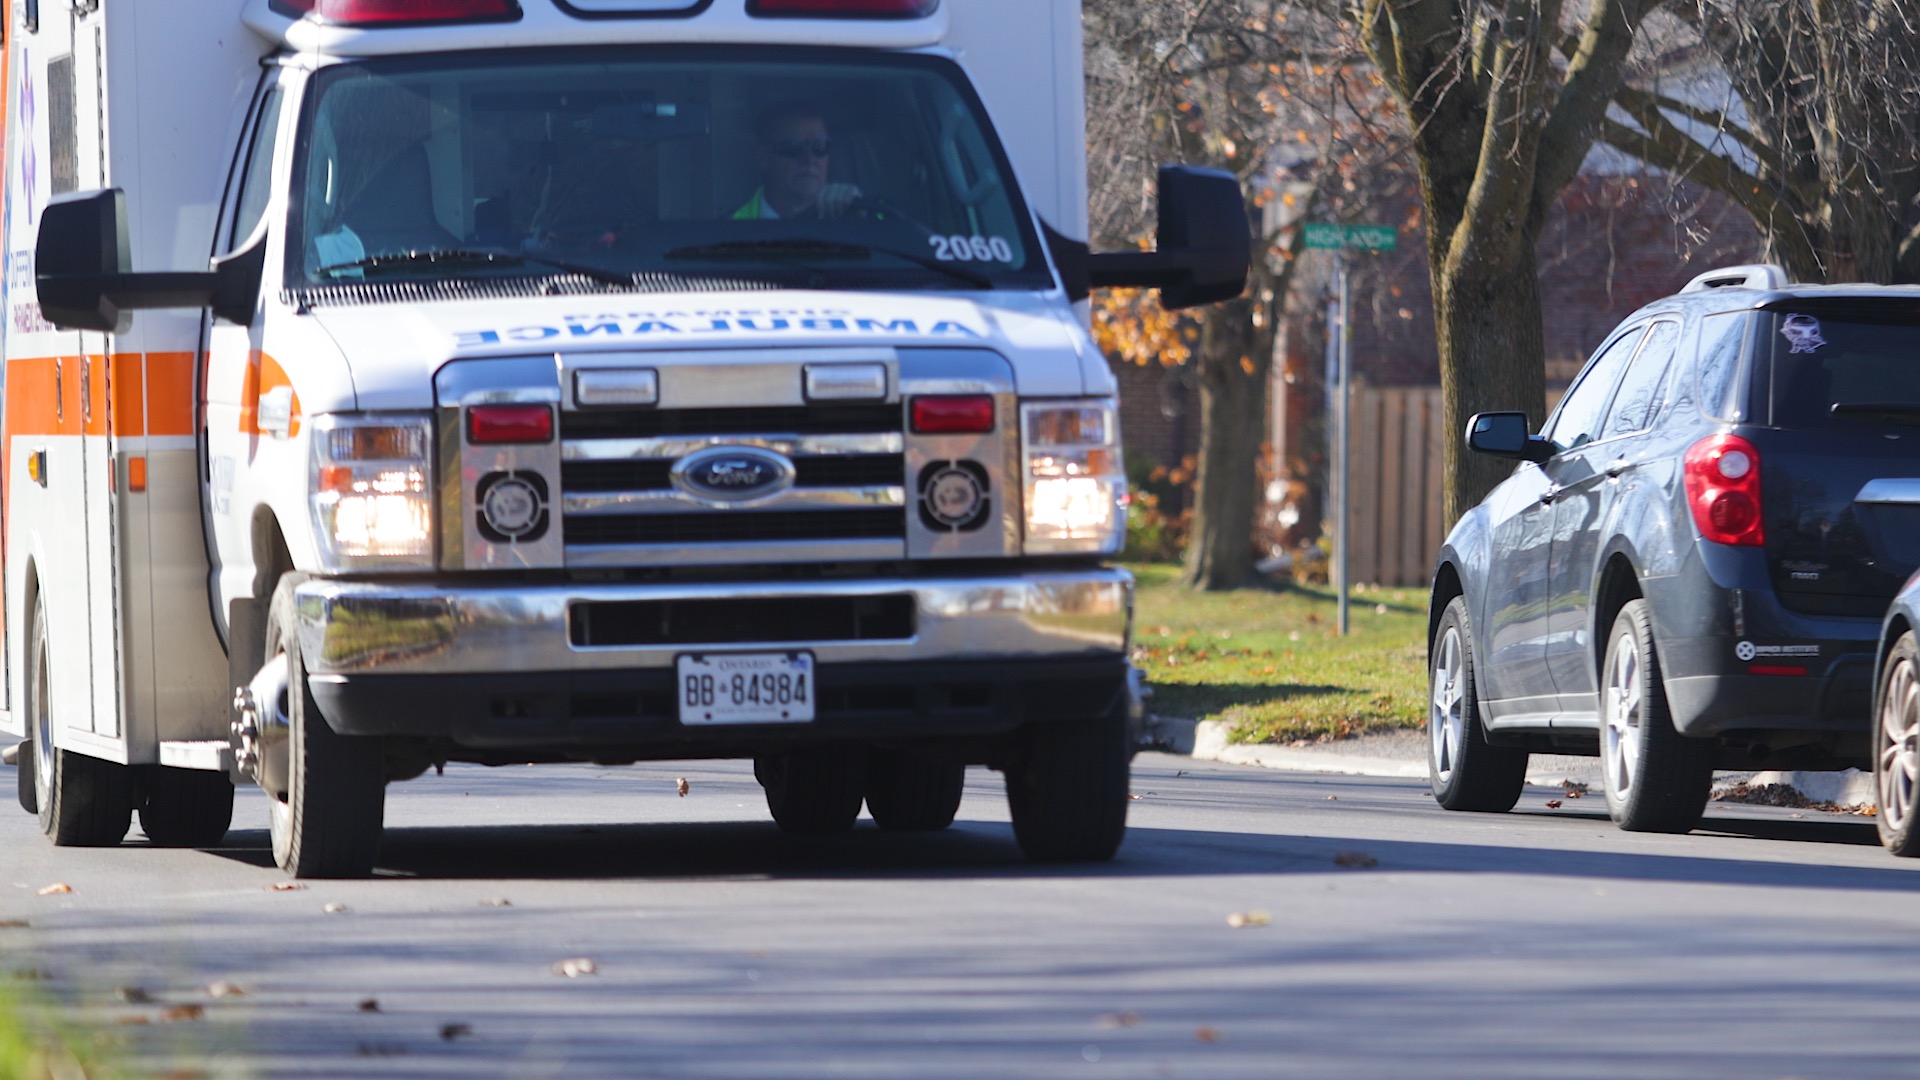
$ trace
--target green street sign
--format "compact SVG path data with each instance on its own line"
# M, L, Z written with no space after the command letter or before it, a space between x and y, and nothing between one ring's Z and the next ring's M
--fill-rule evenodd
M1396 250L1398 233L1394 227L1381 225L1346 225L1331 223L1305 223L1303 239L1306 249L1341 249L1386 252Z

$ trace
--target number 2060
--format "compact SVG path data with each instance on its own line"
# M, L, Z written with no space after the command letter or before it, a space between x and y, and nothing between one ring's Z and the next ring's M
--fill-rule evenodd
M943 261L1013 262L1013 254L1010 243L1002 237L952 235L928 237L935 258Z

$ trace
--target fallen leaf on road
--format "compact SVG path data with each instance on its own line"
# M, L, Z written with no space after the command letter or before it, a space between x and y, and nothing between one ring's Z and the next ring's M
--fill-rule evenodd
M1584 789L1570 789L1563 792L1564 797L1570 799L1578 799L1583 798L1586 793Z
M1206 1026L1196 1028L1195 1035L1197 1040L1204 1043L1217 1043L1221 1039L1221 1034L1218 1029Z
M15 969L10 975L14 980L28 982L41 982L50 980L52 977L50 973L42 969L32 968Z
M676 779L676 789L678 796L685 798L690 790L690 783L686 778L682 777Z
M150 994L142 988L137 986L124 986L117 989L116 995L120 1001L132 1004L140 1004L149 1003L153 1000Z
M271 891L279 891L283 892L304 890L309 887L299 882L291 881L283 881L273 884L267 888Z
M1127 1012L1103 1014L1097 1021L1099 1027L1106 1029L1124 1028L1137 1026L1142 1020L1138 1012L1128 1011Z
M1545 806L1550 809L1558 809L1563 805L1562 801L1557 799L1550 799L1545 802Z
M481 906L498 907L508 907L512 906L510 901L504 898L492 898L481 901Z
M245 989L233 982L223 980L211 984L208 989L209 995L215 998L244 997L248 993Z
M72 894L74 890L71 885L64 883L56 883L43 887L37 891L37 895L43 896Z
M8 919L4 920L0 920L0 929L22 929L29 928L30 924L28 920L20 919Z
M1378 859L1364 852L1350 851L1336 854L1333 860L1335 865L1348 868L1371 868L1378 865Z
M453 1041L459 1038L472 1035L473 1030L470 1024L457 1022L443 1025L440 1030L440 1037L445 1041Z
M380 1005L377 999L370 998L362 1000L357 1004L357 1011L364 1013L376 1013L381 1011Z
M1338 795L1326 795L1326 801L1338 801Z
M1244 912L1236 912L1229 915L1226 920L1229 927L1236 929L1271 925L1271 917L1268 912L1259 910Z
M141 1015L131 1015L118 1018L116 1023L125 1026L130 1026L149 1025L151 1022L147 1016Z
M323 910L324 914L335 914L344 913L350 910L347 904L339 902L330 902L324 905Z
M575 958L556 962L551 969L554 974L570 978L574 978L597 974L597 965L591 958Z
M184 1022L197 1021L203 1018L205 1013L205 1006L198 1004L185 1004L166 1009L160 1015L161 1022Z
M1127 797L1129 801L1138 801L1143 800L1144 796L1137 794L1129 793Z

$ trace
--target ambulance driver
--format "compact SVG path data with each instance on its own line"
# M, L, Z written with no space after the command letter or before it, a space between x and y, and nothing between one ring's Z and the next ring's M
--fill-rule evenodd
M773 107L762 114L756 124L757 156L762 184L749 201L732 215L735 220L761 220L807 218L834 218L842 216L864 195L855 184L828 182L832 140L820 110L804 103L792 103Z

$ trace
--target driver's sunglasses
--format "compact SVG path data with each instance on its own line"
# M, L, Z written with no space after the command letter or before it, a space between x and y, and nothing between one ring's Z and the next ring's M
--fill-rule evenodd
M781 140L773 143L773 151L782 158L801 159L808 157L825 158L830 154L832 144L829 137L819 137Z

